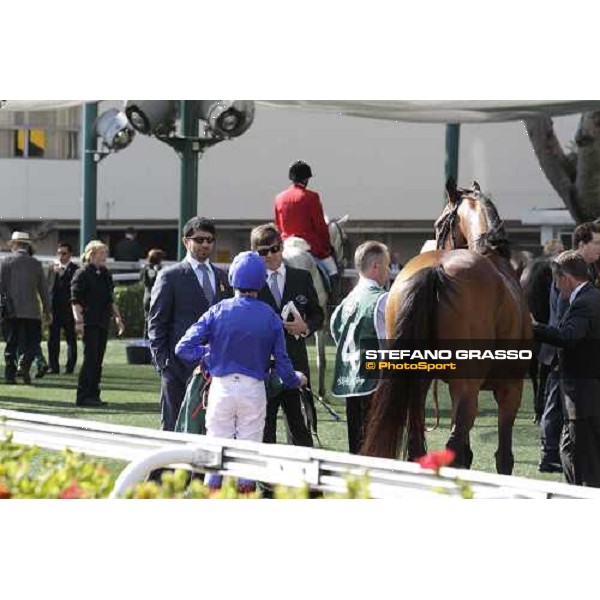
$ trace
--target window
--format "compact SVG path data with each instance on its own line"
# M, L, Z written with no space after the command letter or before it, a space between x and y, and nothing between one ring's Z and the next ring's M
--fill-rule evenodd
M57 159L79 159L79 149L80 107L74 107L52 111L12 112L0 112L0 158L34 158Z

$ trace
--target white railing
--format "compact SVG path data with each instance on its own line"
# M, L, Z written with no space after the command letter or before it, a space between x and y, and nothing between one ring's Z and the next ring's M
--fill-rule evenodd
M456 478L468 483L477 498L600 498L600 490L552 482L447 468L441 470L440 476L420 468L417 464L385 459L355 456L343 453L308 448L212 438L202 436L58 417L0 409L0 434L12 431L14 442L59 451L66 447L93 456L123 460L131 463L117 480L113 496L121 495L127 486L145 478L150 470L175 463L189 469L295 487L309 484L311 488L325 492L342 493L346 490L346 478L367 473L370 481L370 495L375 498L400 497L417 497L446 498L457 494ZM434 489L448 491L451 496L433 493Z

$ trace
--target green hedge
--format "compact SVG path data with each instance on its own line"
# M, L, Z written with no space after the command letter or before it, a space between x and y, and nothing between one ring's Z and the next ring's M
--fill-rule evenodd
M125 324L125 330L124 337L131 338L140 338L143 336L144 322L143 299L144 290L143 283L139 282L132 285L115 287L115 300ZM111 320L110 337L116 337L116 328L113 320Z
M115 484L115 475L99 462L83 455L67 450L57 453L41 452L38 447L27 447L13 442L12 435L8 434L4 438L0 435L0 499L96 499L108 497ZM211 491L196 479L188 483L188 473L182 470L163 473L161 485L151 481L137 483L126 491L125 499L157 499L170 498L193 499L248 499L260 497L260 492L245 494L237 491L236 481L226 477L221 491ZM369 498L369 479L365 476L348 478L346 494L326 494L327 498ZM275 486L275 498L288 499L296 498L305 499L309 497L308 487L295 489Z

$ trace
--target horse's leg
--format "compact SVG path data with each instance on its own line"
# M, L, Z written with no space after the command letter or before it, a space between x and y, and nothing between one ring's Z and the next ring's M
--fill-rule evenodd
M446 447L454 451L455 455L453 466L457 467L470 468L473 456L470 446L469 433L474 423L478 408L478 394L481 382L474 380L454 380L449 383L450 393L452 400L452 407L451 432Z
M539 395L539 388L540 384L539 380L540 374L540 365L538 361L538 352L534 352L530 363L528 372L533 388L533 398L534 416L533 421L535 424L539 424L541 417L541 413L539 409L539 403L538 399Z
M318 384L317 393L319 398L322 400L326 399L325 383L326 367L326 332L329 326L328 320L328 316L326 313L323 328L315 333L316 359L317 364Z
M511 475L513 470L514 463L514 459L512 451L512 434L514 422L520 405L523 387L523 380L512 380L505 381L493 392L498 406L498 448L495 454L496 460L496 467L499 474Z

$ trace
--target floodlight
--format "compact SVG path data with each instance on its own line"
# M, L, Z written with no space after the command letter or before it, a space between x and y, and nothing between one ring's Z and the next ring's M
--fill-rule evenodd
M125 113L134 129L143 134L148 135L165 136L175 130L175 121L177 114L177 105L175 100L160 100L156 101L148 100L127 100L125 106Z
M242 100L203 100L199 102L199 115L207 124L210 132L217 137L224 138L230 138L239 136L247 130L253 122L254 114L254 102Z
M118 151L130 145L135 135L135 132L127 120L125 113L115 108L111 108L102 113L98 118L95 126L97 134L108 148Z

